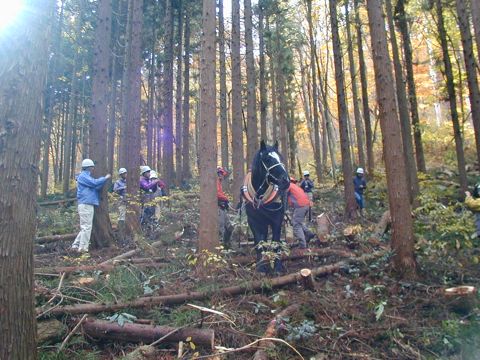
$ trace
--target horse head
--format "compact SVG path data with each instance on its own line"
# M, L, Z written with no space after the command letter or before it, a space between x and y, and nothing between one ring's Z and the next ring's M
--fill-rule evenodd
M278 150L278 141L272 146L267 146L262 139L260 146L260 149L256 154L253 161L252 170L252 181L254 186L258 189L259 186L264 183L277 185L279 189L283 191L289 188L290 182L289 176L283 163L283 159Z

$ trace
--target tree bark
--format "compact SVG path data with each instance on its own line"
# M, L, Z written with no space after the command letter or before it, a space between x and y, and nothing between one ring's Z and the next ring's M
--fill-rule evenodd
M277 115L277 103L276 84L274 63L273 58L274 58L274 54L271 36L268 38L266 50L269 58L269 72L271 93L272 109L272 118L271 122L272 132L272 140L273 142L278 140L278 134L277 130L278 126ZM270 32L269 18L267 16L266 21L266 29L267 33L271 33Z
M322 155L320 151L321 147L320 138L319 117L318 104L318 93L315 62L316 48L313 29L312 10L312 0L306 0L307 8L307 19L309 28L308 33L309 33L310 61L310 65L312 88L312 102L311 106L313 114L313 122L314 144L315 144L314 151L314 155L316 174L320 181L323 177L322 164ZM325 158L325 153L323 155Z
M90 136L90 145L91 157L95 160L96 164L95 170L98 175L104 175L107 171L107 145L105 139L108 129L107 118L108 120L109 88L110 81L109 72L110 56L111 52L110 47L112 9L110 0L101 0L98 4L97 15L98 13L97 26L95 31L94 50L92 95L92 107L91 112L92 116ZM91 240L94 247L98 248L109 246L113 240L113 231L110 220L108 209L108 205L107 186L104 186L101 192L100 199L100 205L96 207L93 221L92 236Z
M242 114L241 73L240 44L240 9L239 0L232 0L232 28L231 45L232 67L231 73L232 81L232 156L233 178L233 189L234 202L238 202L240 198L240 190L242 186L244 178L244 160Z
M393 62L395 71L395 77L396 91L398 106L398 113L400 121L403 148L403 152L405 157L406 172L409 190L408 194L411 204L418 193L419 189L417 171L416 165L413 153L413 146L411 132L411 127L408 109L407 97L403 75L403 71L399 53L394 24L391 0L385 0L388 25L390 32L390 40L392 51Z
M169 185L174 181L173 150L173 55L173 32L174 28L173 23L173 19L172 0L165 0L165 14L164 23L165 28L164 73L163 94L162 98L164 106L164 117L163 132L164 136L163 145L163 156L162 161L164 168L164 178Z
M426 173L426 168L419 117L415 82L414 77L412 54L411 43L407 19L404 6L405 4L405 0L398 0L396 7L396 15L397 25L400 31L402 38L408 88L408 94L410 105L410 110L415 146L415 154L418 171Z
M268 142L267 123L268 99L267 93L266 74L265 54L264 27L264 5L260 2L258 5L258 25L259 47L259 81L260 103L260 136L263 141Z
M477 51L478 61L480 61L480 2L477 0L471 0L471 9L472 19L475 37L477 47Z
M367 69L366 67L363 49L362 30L358 6L358 0L354 0L355 19L357 36L357 47L359 62L360 80L361 84L363 117L365 126L366 149L367 157L367 164L368 174L373 175L375 164L373 149L373 140L370 116L370 112L368 94L367 74L366 73Z
M342 163L342 167L344 179L345 207L345 214L347 218L352 218L356 217L356 205L353 182L351 178L353 174L348 131L347 116L347 110L345 96L345 85L342 61L341 46L338 25L337 11L336 4L336 0L329 0L333 47L336 85L337 95L338 113L340 133Z
M176 120L175 125L175 173L176 177L175 182L177 186L180 186L182 181L182 42L183 20L183 9L182 0L178 0L177 7L178 5L178 19L177 23L178 27L177 31L177 63L176 86L175 116Z
M256 107L256 81L255 66L253 50L252 19L252 11L251 0L244 0L244 14L245 36L246 58L247 91L247 164L251 163L258 147L258 129Z
M220 84L220 116L221 138L221 163L224 168L229 168L229 143L228 132L227 109L227 95L226 72L225 38L224 13L224 8L223 0L219 0L218 3L219 31L218 35L219 47L219 62Z
M456 151L460 186L462 191L466 191L467 187L467 180L465 164L465 159L462 134L460 125L456 102L456 93L452 66L449 53L443 14L442 0L435 0L437 20L437 25L438 35L440 40L444 65L444 72L446 80L447 90L449 99L451 119L453 127Z
M468 9L468 1L464 0L456 0L456 6L458 17L458 23L460 31L466 72L469 92L470 107L476 142L477 159L480 165L480 92L477 77L477 70L474 52L473 51L473 43L470 29L470 25Z
M24 360L37 359L36 348L36 324L34 308L33 243L36 227L36 197L38 181L37 169L39 161L44 92L46 84L50 25L53 18L54 2L50 0L31 0L26 3L28 11L23 12L21 20L2 30L4 36L0 37L0 137L0 222L1 226L0 241L0 359Z
M282 37L282 30L279 18L281 16L276 16L275 21L275 46L277 61L277 66L274 67L276 74L276 81L279 106L278 118L280 134L279 140L281 152L285 159L289 158L288 148L287 127L287 122L286 115L287 111L286 100L286 87L284 69L284 64L285 60L283 47L284 43ZM292 164L287 164L287 169L291 167Z
M182 138L183 136L182 145L182 175L183 179L191 179L190 160L190 10L187 6L185 10L186 13L185 18L184 40L185 42L184 47L185 51L184 58L184 80L183 103L183 123Z
M354 111L354 118L356 131L357 147L358 159L358 163L360 167L365 168L366 163L365 159L364 148L363 125L362 120L360 114L358 93L357 86L357 81L356 68L353 53L353 40L351 32L350 18L349 1L345 1L345 13L347 36L347 48L349 61L349 65L351 81L352 99Z
M200 203L200 218L198 248L200 255L204 251L214 252L219 245L218 230L218 214L216 182L217 148L216 91L215 73L216 69L216 0L203 0L203 23L202 52L200 66L200 99L201 103L200 107L199 148Z
M394 253L394 263L395 269L400 275L411 276L415 274L416 264L414 257L414 247L413 224L409 199L406 195L409 190L407 181L402 142L399 136L400 128L398 120L397 105L395 101L395 92L390 57L388 52L387 37L383 9L381 0L367 0L367 7L372 45L376 87L380 116L380 122L383 138L383 147L387 179L389 206L392 219L392 235L391 246Z

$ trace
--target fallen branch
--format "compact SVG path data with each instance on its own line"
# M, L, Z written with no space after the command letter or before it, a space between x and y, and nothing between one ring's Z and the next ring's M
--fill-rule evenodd
M40 244L50 243L54 242L63 241L67 241L74 240L77 235L77 233L70 233L66 234L58 235L53 235L38 237L35 239L35 243Z
M73 202L77 201L77 198L69 198L65 199L55 200L50 201L38 202L37 204L40 206L44 206L55 205L65 203Z
M213 329L186 328L178 329L172 327L147 325L130 323L126 323L121 326L117 323L94 319L87 319L84 323L82 327L85 334L93 338L100 339L108 339L118 341L151 343L169 334L168 337L161 339L165 342L174 343L190 338L195 345L208 345L210 349L214 350L214 340L215 336Z
M132 259L117 260L112 263L108 264L85 265L79 266L56 267L50 268L38 268L34 270L34 274L51 274L62 273L69 274L77 272L99 271L108 272L119 266L126 265L134 265L141 268L144 267L161 267L166 260L162 258L156 257L150 259L146 258Z
M350 251L339 249L334 249L312 248L310 249L302 249L302 251L294 251L288 256L282 257L282 261L289 261L296 260L313 256L336 256L349 258L357 256ZM246 265L255 262L255 258L250 256L236 256L238 257L233 257L230 261L235 264L242 265Z
M130 302L125 303L107 304L80 304L58 307L51 310L50 314L56 316L66 314L71 314L71 315L88 313L113 312L127 308L142 308L163 305L181 304L188 301L197 300L202 300L210 297L213 292L190 292L172 295L146 297L142 297ZM299 272L274 278L254 281L244 285L234 286L223 288L216 291L214 295L229 296L233 296L250 292L257 292L266 289L278 288L301 280L301 274ZM352 263L369 261L384 255L384 252L379 251L370 254L366 254L356 258L352 258L329 265L319 267L312 270L312 276L317 276L329 274L338 271Z
M72 330L66 337L63 341L57 352L58 353L60 353L66 345L71 337L72 337L81 325L85 320L87 318L87 314L84 314L82 318L80 320L75 326Z
M115 257L105 261L100 264L101 265L105 265L110 264L118 260L126 259L131 257L137 254L142 252L144 249L140 248L138 248L119 255ZM156 241L156 242L149 244L148 245L153 248L154 247L161 246L163 243L163 241ZM175 240L179 240L183 234L184 233L184 229L182 229L182 231L175 233Z
M270 321L264 334L263 338L276 338L279 325L283 322L283 318L288 317L299 309L300 305L298 304L292 304L283 310L279 313ZM273 342L269 340L260 341L259 345L262 349L257 350L253 357L253 360L269 360L268 351L272 350L276 346Z

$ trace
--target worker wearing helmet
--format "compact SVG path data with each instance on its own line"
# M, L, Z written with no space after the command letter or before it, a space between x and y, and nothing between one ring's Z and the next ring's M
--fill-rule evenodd
M366 188L366 181L364 177L364 169L359 167L356 171L356 175L353 180L354 184L355 198L359 209L361 214L363 214L363 210L365 206L364 201L364 191Z
M139 182L139 186L142 193L141 199L143 210L141 222L144 224L153 220L155 212L155 207L148 203L153 199L153 194L157 191L158 183L158 179L151 179L151 175L152 169L148 166L141 166L140 169L141 176Z
M224 168L219 166L217 169L217 196L218 206L219 228L219 235L221 240L226 247L228 247L233 230L233 227L228 216L229 200L227 196L224 192L222 186L222 181L228 176L228 172Z
M100 192L107 181L111 177L110 173L97 179L93 178L91 174L95 166L94 162L90 159L84 159L82 162L82 170L77 179L77 191L78 211L80 219L80 230L71 248L77 252L88 252L93 222L94 212L94 206L98 206L100 202Z
M314 184L310 177L309 171L304 171L303 174L303 178L301 182L300 181L300 186L307 195L311 203L313 200L313 192Z
M126 182L127 174L127 170L124 168L120 168L118 172L119 178L114 184L113 191L120 197L121 201L118 207L118 211L119 215L118 219L119 223L119 228L123 226L125 221L126 215L126 198L127 180Z

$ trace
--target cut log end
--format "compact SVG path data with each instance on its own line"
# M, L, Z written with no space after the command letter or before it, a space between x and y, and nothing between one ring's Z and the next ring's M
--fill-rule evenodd
M305 268L300 271L300 273L302 280L302 284L305 290L315 291L315 284L311 269L309 269Z

